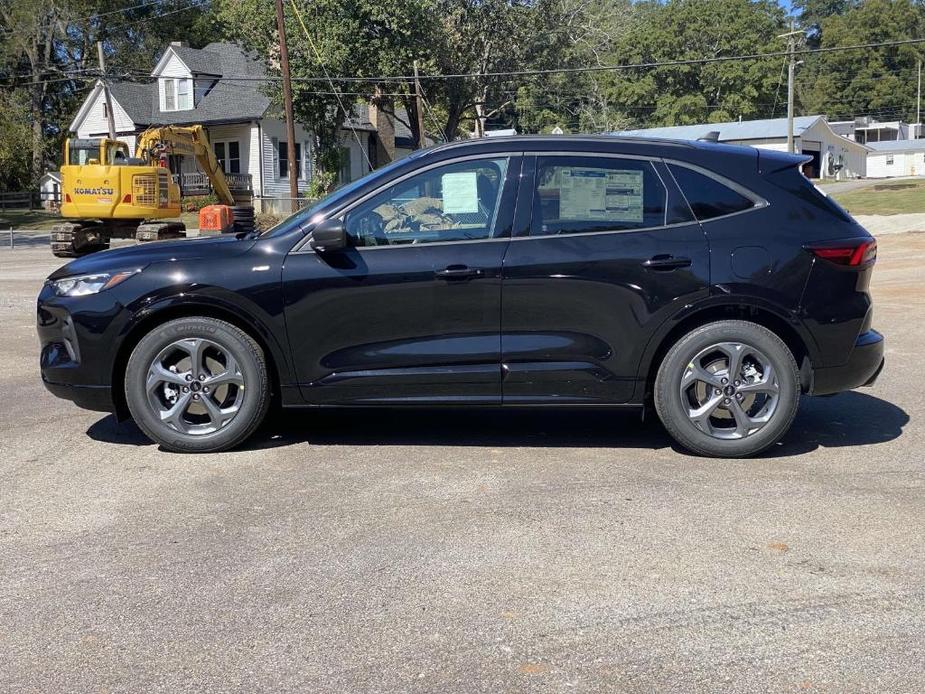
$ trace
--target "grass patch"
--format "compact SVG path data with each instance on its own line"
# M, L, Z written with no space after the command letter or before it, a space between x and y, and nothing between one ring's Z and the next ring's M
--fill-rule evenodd
M911 213L925 213L925 181L917 182L902 181L893 183L885 183L858 190L830 194L833 198L853 215L887 215Z
M49 230L62 219L59 214L41 210L13 209L0 209L0 230L10 229L20 229ZM198 228L199 224L197 212L184 213L179 217L189 230Z
M58 214L42 210L14 209L0 209L0 229L25 229L48 230L55 224L62 220Z

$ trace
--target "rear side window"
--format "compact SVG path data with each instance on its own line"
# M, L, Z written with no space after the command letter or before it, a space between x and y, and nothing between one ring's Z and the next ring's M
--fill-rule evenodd
M720 182L695 170L686 167L673 164L668 164L671 172L689 203L694 214L699 221L703 221L753 208L756 204L753 200L741 194Z
M638 229L662 226L665 222L666 190L651 164L647 161L604 157L570 156L548 156L538 158L536 185L531 235L538 236Z

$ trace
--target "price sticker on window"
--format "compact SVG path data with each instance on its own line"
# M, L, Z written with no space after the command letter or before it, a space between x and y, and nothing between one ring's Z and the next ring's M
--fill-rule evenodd
M479 209L478 205L477 172L457 172L444 174L442 178L443 212L447 214L462 214L477 213Z

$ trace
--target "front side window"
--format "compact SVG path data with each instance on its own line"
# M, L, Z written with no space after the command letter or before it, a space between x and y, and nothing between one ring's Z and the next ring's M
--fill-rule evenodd
M695 216L699 221L703 221L754 208L756 202L717 180L693 169L669 163L669 168L677 183L688 202Z
M629 230L661 226L665 224L666 190L651 164L645 161L604 157L574 156L550 156L538 158L536 185L534 193L534 211L531 232L534 236Z
M491 238L495 227L509 162L508 158L474 160L443 165L412 176L385 189L349 212L345 219L345 227L352 245L363 247Z

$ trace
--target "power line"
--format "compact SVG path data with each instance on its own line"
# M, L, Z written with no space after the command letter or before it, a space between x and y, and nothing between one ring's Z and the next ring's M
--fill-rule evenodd
M476 72L464 73L419 75L419 79L451 79L535 76L553 74L574 74L683 66L784 57L791 55L788 50L728 56L662 61L619 65L572 67L510 71ZM925 38L921 38L842 46L800 49L793 52L794 55L806 55L920 44L925 43ZM389 82L414 81L414 75L339 76L333 77L327 74L325 77L294 77L292 81L313 82L332 80L342 82ZM282 78L274 76L259 77L237 76L229 76L228 79L248 81L275 81Z

